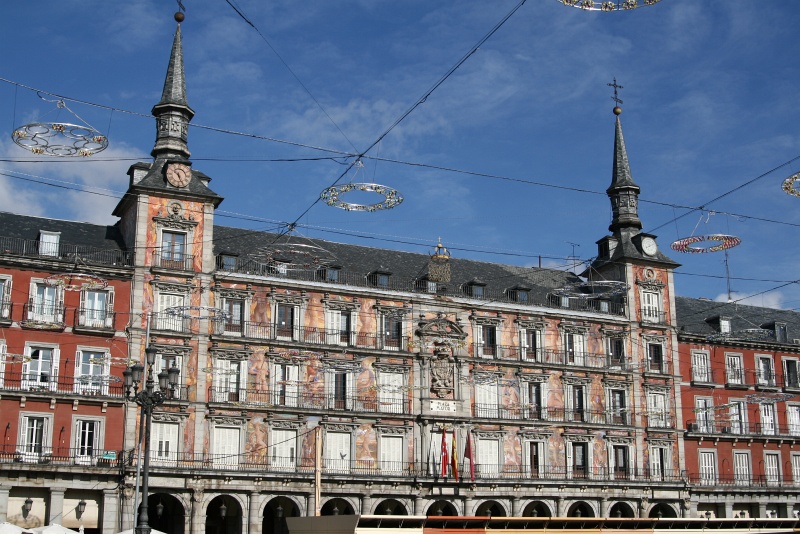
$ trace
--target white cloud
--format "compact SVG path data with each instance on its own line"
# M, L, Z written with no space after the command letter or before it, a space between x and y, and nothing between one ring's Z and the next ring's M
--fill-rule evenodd
M784 295L779 292L775 291L750 297L740 293L731 293L731 300L735 302L747 305L778 309L784 309ZM717 296L714 300L717 302L728 302L728 296L726 292Z

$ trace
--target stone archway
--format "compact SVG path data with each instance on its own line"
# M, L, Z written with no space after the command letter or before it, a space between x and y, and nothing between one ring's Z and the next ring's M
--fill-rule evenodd
M587 503L582 501L580 501L572 504L569 508L567 513L567 517L595 517L595 513L593 508Z
M674 508L668 504L664 503L659 503L652 507L649 512L648 517L653 518L677 518L678 516Z
M187 514L183 504L180 500L171 494L163 493L149 494L148 501L148 523L151 528L169 534L184 534L187 522L186 519Z
M629 504L622 502L617 502L609 508L608 516L611 518L632 518L636 517L633 508Z
M377 515L401 515L403 516L408 515L408 511L404 504L395 499L386 499L379 502L375 508L373 513Z
M205 534L242 534L243 518L243 510L238 500L228 495L221 495L211 500L206 509L206 515Z
M449 501L445 500L437 500L432 503L428 508L426 514L428 516L458 516L459 514L454 504Z
M548 505L541 501L533 501L526 505L523 511L522 516L527 517L550 517L553 515L551 510Z
M482 502L478 507L475 512L476 516L505 517L507 516L506 510L501 504L493 500Z
M342 498L331 498L322 507L320 513L322 515L352 515L356 513L352 505L346 500Z
M285 519L287 517L297 517L301 515L300 509L293 499L286 497L275 497L268 502L264 508L262 522L262 534L288 534L288 530Z

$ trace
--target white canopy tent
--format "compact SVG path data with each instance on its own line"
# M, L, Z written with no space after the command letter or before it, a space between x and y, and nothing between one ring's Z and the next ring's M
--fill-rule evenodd
M30 530L13 524L11 523L5 522L0 525L0 534L25 534L31 532Z

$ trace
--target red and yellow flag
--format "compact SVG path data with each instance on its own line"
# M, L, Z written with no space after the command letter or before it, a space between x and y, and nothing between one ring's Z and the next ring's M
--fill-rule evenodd
M451 469L452 475L457 483L459 480L459 473L457 455L456 431L454 428L452 436L452 444L451 449L452 453L451 458Z

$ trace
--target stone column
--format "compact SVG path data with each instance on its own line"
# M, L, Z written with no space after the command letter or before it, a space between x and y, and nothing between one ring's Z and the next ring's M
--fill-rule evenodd
M767 518L767 503L766 503L762 501L758 503L758 518Z
M62 524L63 520L62 515L63 512L65 488L50 488L50 498L47 517L47 524L50 525L54 523Z
M101 511L102 515L99 519L99 524L102 534L113 534L120 531L119 518L119 506L118 491L114 489L103 489L103 499L101 507Z
M520 515L520 511L519 506L520 502L518 497L512 497L511 500L511 516L514 517L519 517Z
M563 517L564 515L563 504L563 499L560 495L555 498L555 513L556 517Z
M727 518L733 518L733 505L734 503L732 499L726 499L724 503L724 517Z
M8 504L10 491L10 487L4 486L0 486L0 523L7 521L8 508Z
M607 498L601 498L600 500L600 504L599 513L601 518L605 518L608 517L608 502Z
M189 534L204 534L206 520L203 513L203 507L202 503L204 496L204 490L199 488L195 488L191 498L190 523Z
M414 498L413 515L422 515L424 512L424 499L419 495Z
M372 514L371 508L372 508L373 499L371 494L366 494L361 497L360 510L359 514L363 515Z
M460 515L466 516L470 516L474 515L474 499L471 497L465 497L463 503L463 510Z
M308 495L307 502L306 515L313 517L316 512L316 498L314 493Z
M248 528L247 532L250 534L261 534L262 526L261 518L259 512L260 496L258 492L250 492L249 496L248 511Z

